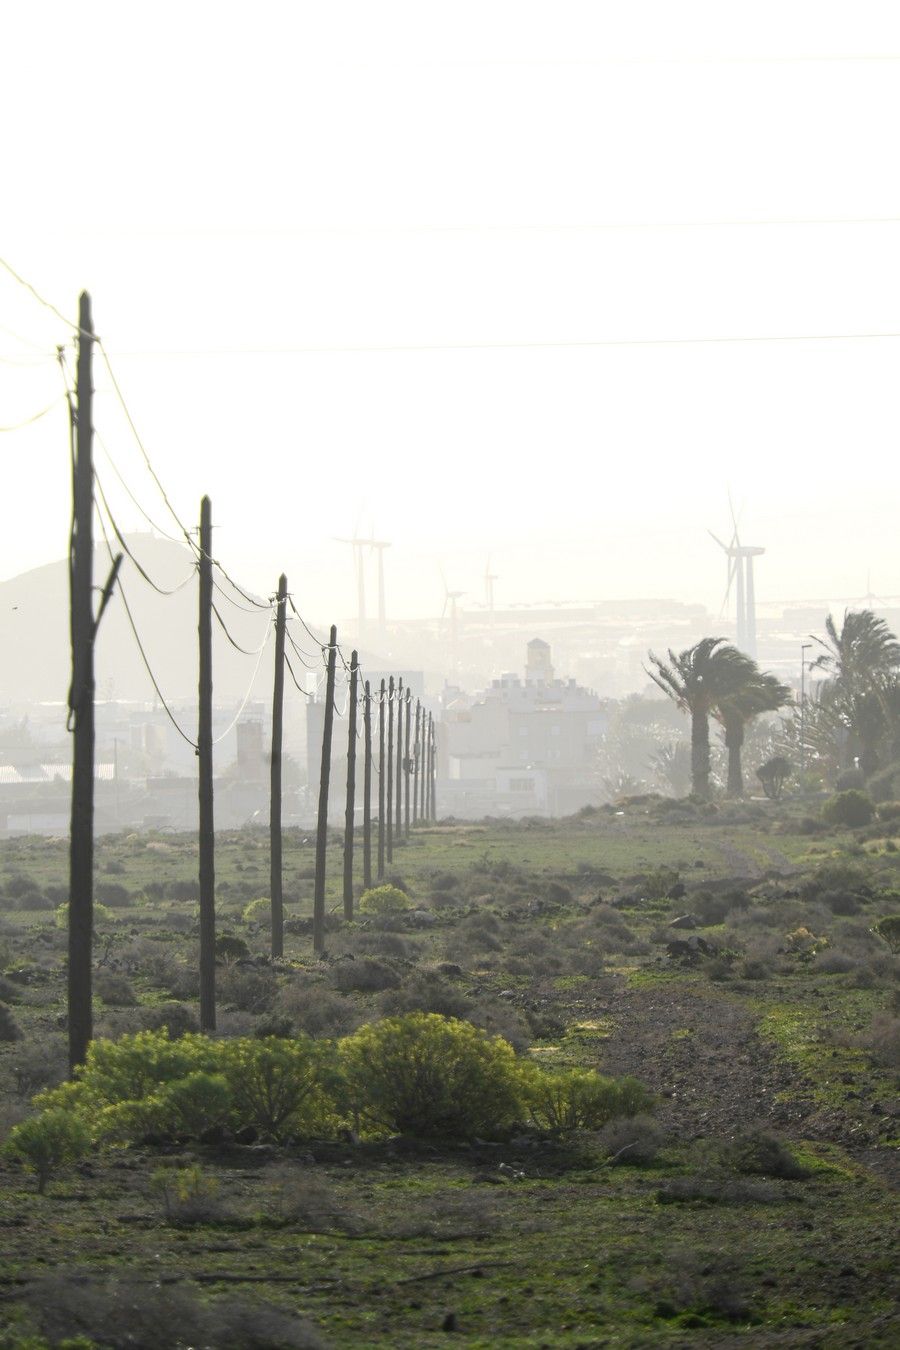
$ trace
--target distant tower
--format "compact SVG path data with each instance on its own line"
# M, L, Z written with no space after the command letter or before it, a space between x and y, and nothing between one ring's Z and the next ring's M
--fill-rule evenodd
M551 659L551 649L548 643L536 637L528 643L526 651L526 683L532 683L551 684L554 679L554 671Z
M727 584L723 608L727 604L734 585L736 598L736 646L755 660L757 653L756 622L756 608L753 560L765 552L763 547L741 545L738 535L737 524L734 520L734 530L731 545L726 544L709 530L710 535L726 554L727 562Z

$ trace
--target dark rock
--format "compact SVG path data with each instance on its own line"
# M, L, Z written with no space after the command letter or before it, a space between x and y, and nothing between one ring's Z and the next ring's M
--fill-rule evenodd
M251 1125L246 1125L235 1132L235 1141L240 1145L252 1145L256 1143L258 1139L258 1131Z

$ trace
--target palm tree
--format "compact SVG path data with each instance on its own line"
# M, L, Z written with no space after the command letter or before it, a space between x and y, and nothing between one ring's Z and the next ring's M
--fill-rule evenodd
M888 729L891 719L889 709L893 701L891 690L896 684L897 669L900 665L900 645L885 621L869 610L846 611L839 631L832 615L828 615L825 623L826 639L815 639L824 650L811 667L826 670L829 675L822 691L823 701L828 704L847 733L846 760L851 764L858 758L863 772L871 774L878 765L878 747Z
M742 755L746 726L757 716L764 712L775 711L791 701L791 690L771 673L760 671L754 662L742 684L718 703L712 712L724 729L724 738L728 756L727 796L738 797L743 795Z
M758 669L752 660L722 638L704 638L693 646L677 654L670 648L667 663L650 651L649 658L655 670L645 668L647 674L674 703L691 717L691 773L693 794L704 798L709 796L709 719L715 709L728 698L735 696Z

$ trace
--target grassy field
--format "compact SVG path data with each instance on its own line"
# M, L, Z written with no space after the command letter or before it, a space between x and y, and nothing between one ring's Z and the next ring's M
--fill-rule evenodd
M450 824L415 831L386 869L417 908L401 920L339 924L340 838L330 843L328 959L314 960L309 937L314 840L292 831L285 838L286 958L267 962L267 930L242 920L245 905L268 892L268 841L263 832L232 832L217 840L219 928L248 943L249 959L219 968L220 1034L232 1036L270 1030L338 1037L382 1014L421 1009L467 1016L539 1062L636 1075L654 1092L653 1118L613 1122L604 1131L561 1140L527 1129L499 1140L436 1145L405 1138L306 1140L287 1146L177 1140L97 1151L36 1196L34 1182L11 1161L0 1163L0 1345L18 1346L40 1333L50 1345L81 1331L101 1346L439 1346L454 1338L472 1347L891 1346L900 1338L896 1250L898 961L874 925L900 909L900 852L886 827L828 833L798 810L774 805L681 811L641 802L561 822ZM111 911L97 926L96 1032L112 1037L150 1025L189 1025L196 1006L196 839L177 835L119 835L97 842L97 884ZM31 1094L64 1075L64 935L54 909L66 893L66 842L21 838L0 843L0 994L18 1038L0 1043L3 1130L28 1115ZM194 1205L169 1206L153 1175L170 1163L196 1166Z

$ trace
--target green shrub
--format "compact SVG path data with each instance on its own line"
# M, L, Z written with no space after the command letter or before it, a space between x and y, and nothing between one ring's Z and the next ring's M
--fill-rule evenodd
M492 1038L465 1021L444 1018L437 1014L416 1013L368 1024L339 1044L340 1060L349 1106L358 1120L377 1132L398 1132L428 1138L470 1138L476 1135L496 1136L515 1120L520 1110L520 1080L513 1048L500 1038Z
M385 915L402 913L410 908L410 901L405 892L396 886L386 884L366 890L361 895L359 909L362 914Z
M53 1109L27 1120L13 1128L2 1150L7 1156L21 1161L27 1170L36 1174L38 1183L38 1193L43 1194L50 1177L61 1168L77 1161L87 1153L90 1147L90 1133L85 1123L76 1116L63 1109Z
M877 817L883 822L892 824L900 821L900 801L887 801L880 803L877 807Z
M880 919L874 926L873 931L886 942L894 953L900 954L900 913Z
M263 1039L243 1038L220 1044L222 1072L231 1094L235 1123L254 1126L263 1137L280 1144L292 1135L307 1136L329 1132L333 1116L331 1092L334 1086L331 1047L304 1036L290 1041L276 1036Z
M223 1124L228 1117L232 1101L230 1089L224 1075L212 1074L202 1070L196 1070L183 1078L167 1084L159 1095L161 1111L165 1126L175 1131L197 1136L212 1127Z
M242 938L227 933L218 935L215 942L215 955L217 959L226 963L247 959L250 955L250 950L247 944Z
M272 920L271 909L271 900L267 897L260 897L249 902L242 911L242 919L245 924L257 924L262 927L271 927Z
M822 816L826 823L833 825L841 825L856 828L869 824L874 816L875 808L871 798L864 792L854 787L835 794L824 803L822 809Z
M638 1116L652 1109L653 1101L648 1091L635 1079L628 1077L620 1079L605 1077L595 1071L577 1068L556 1070L544 1070L535 1065L522 1065L521 1079L526 1105L532 1121L537 1127L564 1134L579 1130L599 1130L614 1118Z
M93 917L94 927L102 923L109 924L117 922L116 917L106 905L95 901L93 907ZM57 928L67 929L69 921L69 903L65 902L57 907L55 913L55 923Z
M35 1101L38 1105L54 1109L58 1107L75 1112L87 1122L93 1138L131 1138L148 1129L161 1128L165 1113L163 1087L201 1069L214 1074L219 1068L220 1044L200 1035L188 1034L171 1041L165 1029L123 1036L117 1041L97 1039L89 1046L86 1060L74 1082L66 1082L41 1094Z

